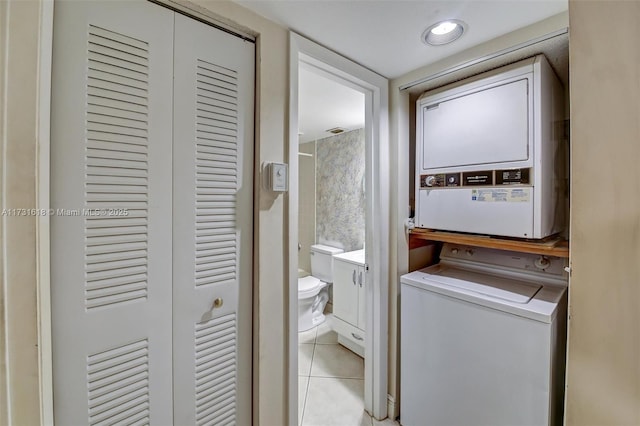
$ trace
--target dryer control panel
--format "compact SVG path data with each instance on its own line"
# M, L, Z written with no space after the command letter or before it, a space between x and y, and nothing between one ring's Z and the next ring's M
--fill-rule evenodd
M487 186L518 185L526 185L530 184L530 180L531 172L530 168L518 168L516 169L492 170L439 174L420 174L420 188L438 188L468 186Z

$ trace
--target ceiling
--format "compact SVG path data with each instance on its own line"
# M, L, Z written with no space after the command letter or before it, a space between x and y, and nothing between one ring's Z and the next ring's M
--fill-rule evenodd
M421 67L429 65L495 38L568 10L568 0L452 0L442 1L420 0L234 0L240 4L269 19L345 56L387 78L396 78ZM361 93L300 67L299 88L299 141L302 143L331 136L325 131L336 126L351 130L364 127L364 97ZM420 89L427 90L488 69L502 65L543 51L564 83L568 74L568 62L566 51L569 37L565 35L541 45L499 58L491 63L483 63L432 81ZM448 19L456 19L467 23L466 31L460 39L450 44L441 46L428 46L421 42L422 32L434 23Z
M353 60L387 78L395 78L421 67L430 64L479 44L567 10L567 0L450 0L446 1L394 0L235 0L247 8ZM458 19L469 25L462 37L452 44L441 46L426 46L420 39L422 32L432 24L445 19Z
M306 68L299 67L299 101L298 114L299 128L299 142L303 143L331 136L327 130L338 127L348 130L352 130L364 127L365 115L365 99L364 94L313 72Z

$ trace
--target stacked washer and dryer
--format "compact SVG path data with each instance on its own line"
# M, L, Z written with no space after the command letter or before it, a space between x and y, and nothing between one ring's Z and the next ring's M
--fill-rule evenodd
M567 286L566 261L561 258L446 243L442 248L439 264L401 276L401 423L405 426L454 425L551 425L562 424L567 320ZM545 58L540 55L425 94L417 101L416 226L430 229L526 239L542 239L562 232L565 226L565 158L563 152L564 105L562 87Z

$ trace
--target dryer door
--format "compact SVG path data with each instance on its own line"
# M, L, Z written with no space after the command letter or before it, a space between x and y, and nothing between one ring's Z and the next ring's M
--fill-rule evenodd
M525 161L529 158L529 141L532 137L532 114L529 78L520 76L516 81L503 82L498 85L484 86L472 92L458 93L450 97L431 103L426 99L422 106L422 162L425 170L449 167Z

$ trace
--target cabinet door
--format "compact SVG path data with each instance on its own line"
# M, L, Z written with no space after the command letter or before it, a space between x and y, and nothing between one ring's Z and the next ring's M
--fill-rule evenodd
M366 272L363 266L358 266L358 275L357 279L358 289L358 308L357 327L361 329L361 330L365 330L366 316L366 294L365 296L366 288Z
M142 424L172 424L171 344L171 258L172 252L171 199L173 12L148 2L58 1L55 6L51 152L51 254L52 320L55 424L62 425Z
M357 273L357 266L348 262L342 261L335 259L334 264L333 304L333 311L335 316L357 327L358 319L358 296Z

